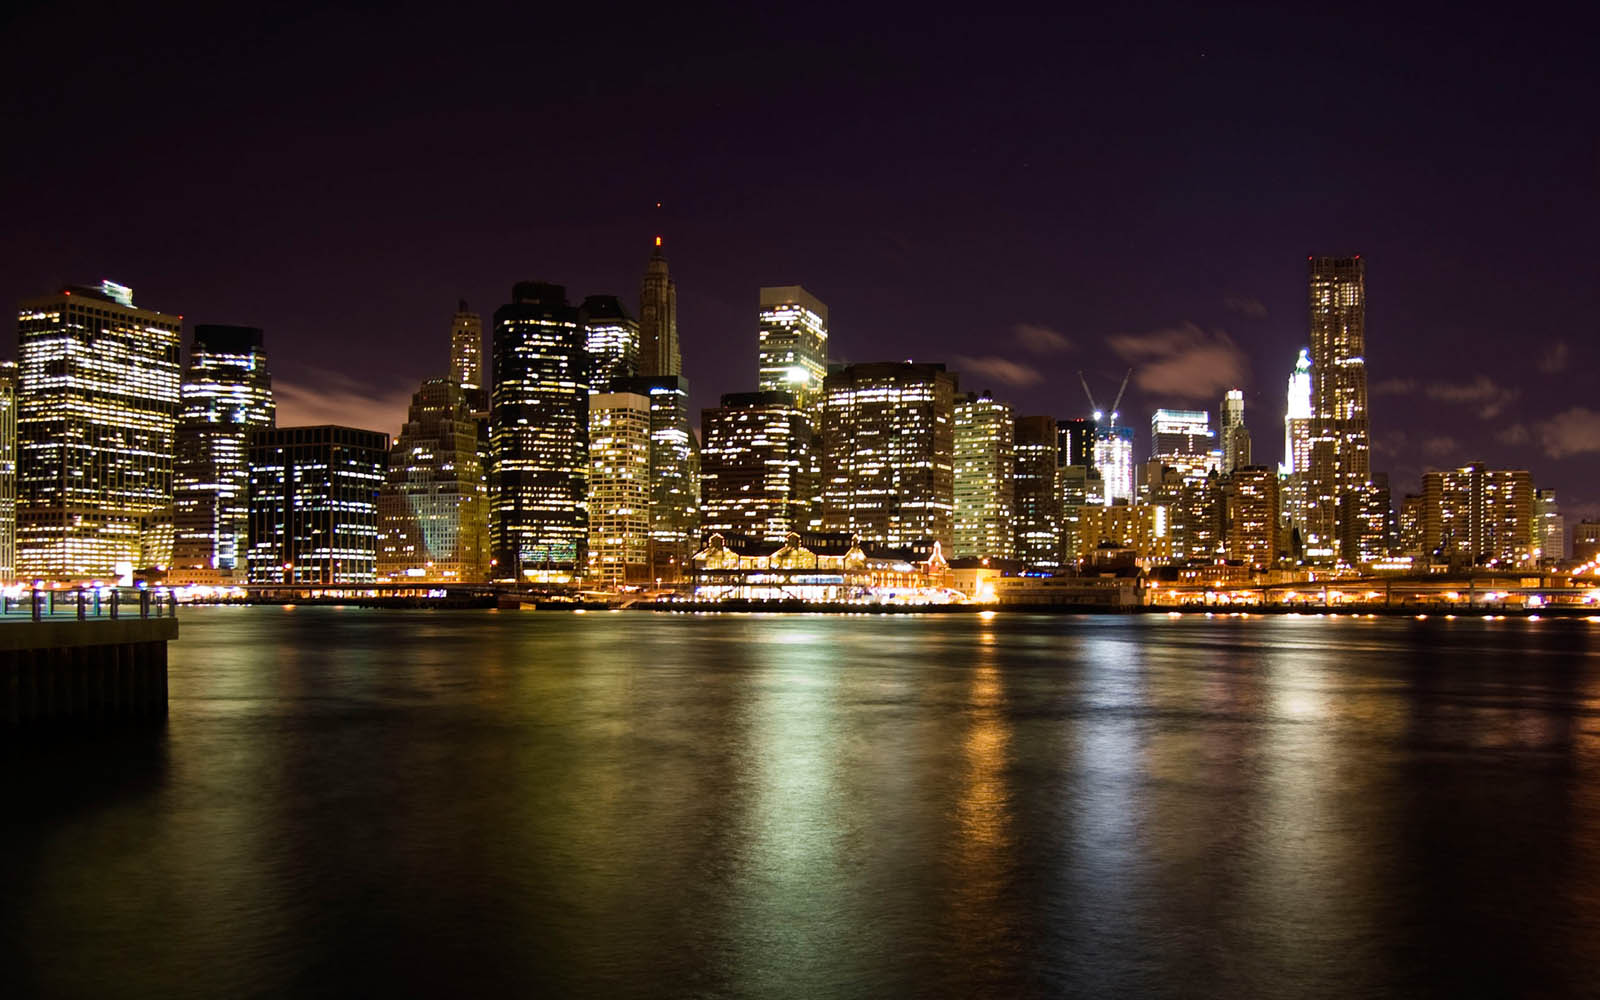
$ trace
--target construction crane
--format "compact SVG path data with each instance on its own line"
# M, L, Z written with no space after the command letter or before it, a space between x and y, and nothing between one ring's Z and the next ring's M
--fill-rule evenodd
M1126 390L1132 371L1131 367L1125 375L1111 408L1109 427L1114 428L1119 415L1118 408ZM1084 372L1080 370L1080 379L1091 407L1094 419L1098 422L1102 419L1103 413L1096 404L1086 379Z

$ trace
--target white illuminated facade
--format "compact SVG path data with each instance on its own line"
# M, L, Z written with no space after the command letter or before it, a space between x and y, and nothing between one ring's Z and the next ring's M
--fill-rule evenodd
M1102 501L1106 507L1120 502L1130 504L1135 501L1135 470L1133 456L1133 428L1108 425L1099 430L1094 445L1094 465L1102 480Z
M591 394L590 405L589 584L613 589L626 582L643 581L649 575L650 503L651 401L648 396L629 392Z
M144 533L172 504L174 437L180 398L180 317L132 307L132 290L108 280L93 288L74 288L23 303L19 314L17 575L22 578L71 581L129 578L145 550Z
M614 296L597 295L587 297L579 308L579 321L583 330L590 363L590 393L610 392L615 380L635 376L639 369L640 339L639 324L630 316L620 300Z
M799 408L816 423L824 379L827 373L828 313L826 305L799 285L767 287L760 289L758 363L758 385L762 391L782 391L794 394Z
M477 398L484 390L482 347L482 321L479 314L470 310L466 301L461 299L451 324L450 355L450 379L469 394L469 404L475 409L483 409Z
M248 582L266 584L332 584L377 582L378 497L387 462L388 434L339 426L275 427L252 435L250 449L250 517L248 567Z
M820 453L815 433L789 392L770 391L723 395L720 407L702 411L701 478L702 530L781 543L790 534L812 531L820 472Z
M1015 424L1011 408L986 393L961 396L954 405L954 540L951 552L953 558L1012 558L1015 552L1014 453ZM1048 457L1053 471L1055 441L1051 440Z
M1222 454L1217 448L1208 410L1182 410L1161 408L1155 411L1151 421L1152 443L1152 459L1176 470L1184 481L1201 482L1212 472L1220 469L1223 459Z
M479 461L477 427L465 389L451 378L428 379L413 396L401 433L390 447L384 481L378 496L377 579L387 582L481 583L488 579L488 503L485 479Z

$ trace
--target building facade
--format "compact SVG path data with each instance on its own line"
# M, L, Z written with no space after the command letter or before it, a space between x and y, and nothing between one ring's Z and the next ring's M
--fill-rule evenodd
M1132 427L1107 425L1098 430L1094 448L1094 464L1103 482L1103 504L1109 506L1118 503L1131 504L1135 501L1134 433Z
M271 428L253 434L249 450L250 472L248 582L270 584L352 584L377 582L378 497L388 459L389 439L385 433L331 425Z
M758 385L761 390L790 392L795 396L797 405L816 425L824 380L827 372L828 330L827 306L800 285L761 287L759 306Z
M1448 562L1453 567L1526 568L1536 563L1537 543L1534 530L1534 498L1530 473L1523 470L1490 470L1478 463L1454 470L1425 472L1423 480L1424 516L1424 546L1428 553Z
M1302 348L1288 381L1284 425L1285 440L1280 475L1283 479L1282 505L1285 528L1304 536L1308 528L1306 493L1311 457L1312 396L1311 360L1307 351Z
M378 497L377 576L388 582L482 583L489 579L489 506L485 478L479 462L477 426L466 391L451 378L427 379L412 398L405 424L388 453L386 473Z
M1273 566L1279 550L1279 483L1275 469L1265 466L1241 466L1225 477L1226 513L1226 556L1228 560L1238 562L1259 570Z
M1016 513L1016 557L1033 571L1053 572L1060 568L1063 558L1063 535L1062 496L1058 481L1059 435L1056 420L1047 416L1025 416L1017 419L1015 433L1015 466L1014 489Z
M1222 425L1220 433L1222 454L1222 471L1229 474L1238 467L1251 465L1251 437L1245 422L1245 403L1242 390L1232 389L1227 391L1221 405Z
M180 392L181 317L133 307L132 290L108 280L95 287L76 287L23 303L19 314L17 574L22 578L64 581L126 578L142 561L145 531L160 512L170 511L173 494L173 453Z
M1080 509L1078 562L1086 566L1093 564L1100 551L1107 548L1128 550L1137 564L1146 568L1171 563L1171 541L1166 508L1156 504L1120 504L1113 506L1086 506Z
M1561 514L1555 492L1551 490L1535 489L1535 535L1539 545L1541 562L1553 564L1564 561L1567 557L1565 517Z
M481 316L470 309L466 300L460 300L451 325L449 378L465 392L470 411L484 411L488 410L488 391L484 376L482 351L483 333Z
M1152 440L1151 460L1173 469L1186 481L1201 481L1214 471L1221 471L1222 453L1217 447L1216 435L1211 426L1209 412L1202 410L1181 410L1162 408L1154 411L1151 422Z
M781 544L791 532L807 533L817 518L816 504L820 477L820 449L818 439L792 393L783 390L723 395L720 407L702 411L700 480L702 534L717 532L730 536L745 536Z
M589 585L612 589L628 583L642 583L650 577L650 498L651 402L647 395L625 392L607 392L590 395Z
M681 376L644 376L613 382L613 391L645 395L651 403L650 508L651 533L650 550L651 578L668 584L684 581L700 542L700 448L691 427L689 412L689 381Z
M0 361L0 584L11 583L16 577L17 451L17 363L10 361Z
M940 364L906 362L861 364L838 367L825 378L821 436L823 449L822 530L859 535L863 543L892 547L930 546L936 541L948 550L953 541L953 498L954 406L957 378Z
M491 549L498 578L557 583L576 581L587 565L588 402L589 367L583 331L561 285L526 281L513 287L512 302L497 310L494 317L492 403L489 432L494 479L491 501Z
M1308 289L1312 369L1312 418L1308 477L1306 485L1306 555L1309 561L1332 563L1340 554L1342 496L1371 481L1367 380L1365 366L1365 298L1364 263L1358 255L1350 258L1310 257Z
M670 275L661 237L657 235L641 286L639 318L639 351L638 374L648 377L676 377L682 374L677 319L675 283Z
M275 426L275 407L262 330L248 326L196 325L181 391L181 409L177 426L174 465L173 538L170 583L225 584L243 580L247 574L250 469L248 451L251 434Z
M1014 558L1016 517L1014 479L1014 451L1015 422L1009 405L996 401L989 393L959 395L954 406L954 462L953 479L954 515L952 558ZM1051 458L1053 471L1053 440Z
M591 393L608 392L616 380L633 377L638 374L640 351L640 326L629 314L619 298L606 295L587 296L579 309L579 322L583 330L591 367L589 387Z

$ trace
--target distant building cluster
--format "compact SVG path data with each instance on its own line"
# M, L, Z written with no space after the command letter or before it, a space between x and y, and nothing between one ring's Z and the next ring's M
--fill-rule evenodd
M1394 499L1386 476L1372 470L1365 359L1365 271L1361 258L1311 257L1308 269L1309 340L1288 375L1281 463L1265 464L1247 423L1243 389L1227 389L1217 411L1156 408L1145 460L1136 462L1137 430L1112 409L1065 417L1021 414L989 392L963 391L958 373L931 362L829 363L829 308L799 284L760 288L754 321L758 362L753 385L691 419L677 323L677 293L659 236L643 275L636 315L616 296L592 295L574 304L560 284L518 282L486 330L464 301L449 323L448 365L419 385L398 435L344 426L278 427L263 331L245 326L195 325L184 360L181 316L135 307L131 288L108 281L29 300L19 310L19 361L0 363L0 576L31 581L146 579L211 585L512 582L607 589L672 587L712 572L730 589L737 565L799 579L823 566L898 582L906 565L993 566L1011 577L1164 571L1186 578L1538 568L1568 559L1566 526L1553 492L1536 489L1528 470L1470 467L1426 473L1420 491ZM1600 557L1600 525L1584 522L1572 533L1577 561Z

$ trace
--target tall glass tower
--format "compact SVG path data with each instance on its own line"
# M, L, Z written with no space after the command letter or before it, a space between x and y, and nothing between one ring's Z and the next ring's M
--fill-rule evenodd
M611 384L618 379L631 377L637 374L640 357L640 326L628 313L618 297L605 294L586 297L578 312L591 364L590 394L609 392Z
M662 244L662 237L657 236L641 286L639 320L639 374L648 377L681 375L681 356L678 337L675 284L670 276Z
M482 322L479 314L470 310L466 300L460 300L451 326L450 379L463 390L471 410L487 410L487 397L482 368Z
M827 373L828 313L826 305L799 285L761 288L760 293L758 363L758 382L760 390L789 392L795 395L798 406L816 423L823 381Z
M251 434L275 425L275 407L261 329L243 326L197 325L191 343L189 361L181 391L182 407L177 428L174 473L174 536L171 581L181 583L227 583L245 577L248 524L249 444Z
M1011 407L986 393L957 396L954 407L954 463L953 478L954 516L952 558L1012 558L1016 550L1017 511L1014 492L1016 423ZM1051 445L1051 467L1053 473L1054 441Z
M1343 495L1365 486L1371 480L1367 382L1365 368L1365 303L1364 264L1358 255L1349 258L1317 257L1309 258L1308 305L1313 374L1310 461L1306 501L1306 558L1330 563L1336 555L1341 528L1339 512Z

